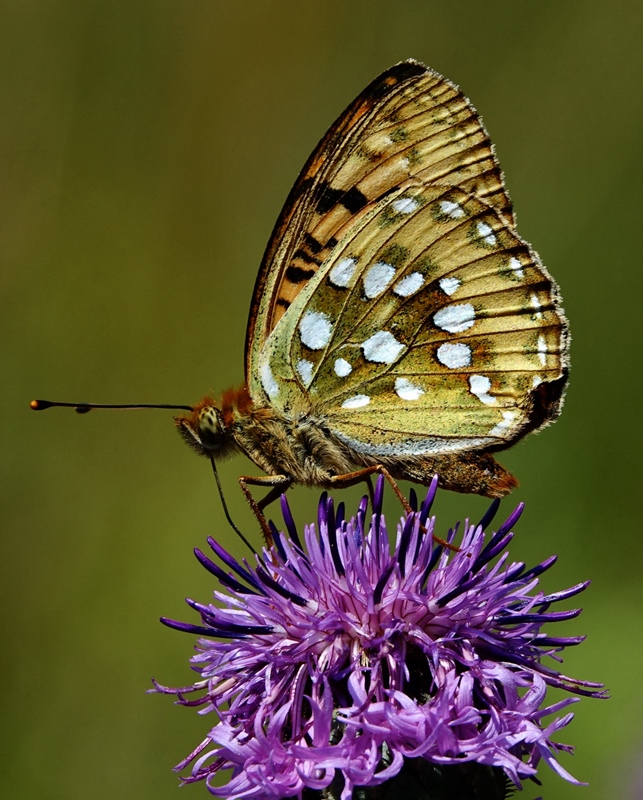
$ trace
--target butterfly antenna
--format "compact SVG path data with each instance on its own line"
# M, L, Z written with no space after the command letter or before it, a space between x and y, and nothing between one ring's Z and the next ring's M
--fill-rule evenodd
M257 555L256 551L232 519L228 510L216 464L214 459L211 455L210 460L213 470L224 513L229 524L239 537L255 556Z
M179 410L194 411L193 407L185 405L159 404L105 404L83 403L75 403L41 400L32 400L30 403L30 409L37 411L45 410L54 407L61 407L74 408L77 413L82 414L87 413L93 409L160 409Z

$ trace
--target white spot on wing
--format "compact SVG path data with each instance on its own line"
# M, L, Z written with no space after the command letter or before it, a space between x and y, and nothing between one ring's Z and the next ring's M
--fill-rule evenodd
M365 341L361 346L366 359L373 362L391 364L397 359L406 347L401 343L389 331L379 331Z
M497 241L496 237L491 227L486 223L480 220L477 224L477 230L480 237L484 240L486 244L490 245L495 245Z
M368 299L373 299L382 293L388 286L392 280L396 271L393 266L384 262L378 262L369 268L364 277L363 281L365 294Z
M346 360L342 358L337 358L334 364L334 370L336 374L340 377L344 377L348 375L352 372L352 365Z
M332 325L328 316L324 312L307 311L302 317L299 323L299 328L301 339L304 345L314 350L321 349L327 345L330 340L332 333Z
M267 395L272 398L276 396L279 392L279 386L271 370L269 363L265 362L261 367L260 372L260 377L262 386Z
M537 319L542 319L543 316L542 311L542 307L539 300L537 295L533 292L530 297L530 303L535 312L534 315Z
M537 388L543 381L542 377L538 376L534 376L532 380L532 388Z
M362 407L368 405L370 402L370 397L366 395L361 394L357 394L349 398L343 402L341 407L349 409Z
M424 285L424 276L418 272L413 272L400 280L393 288L393 292L397 295L403 297L409 297L418 291Z
M305 359L301 359L296 363L296 368L305 386L308 387L312 381L314 365L313 363Z
M476 374L469 377L469 382L471 393L478 397L480 401L487 405L493 405L497 403L497 399L488 393L491 387L491 380L486 376Z
M516 411L503 411L502 414L503 419L490 431L489 435L494 436L504 436L511 427L516 415Z
M524 271L520 262L517 258L511 257L509 261L509 265L514 272L517 277L521 279L524 278Z
M345 288L349 286L355 271L356 263L356 259L352 258L343 258L334 265L329 274L330 281L336 286L341 288Z
M437 358L443 365L451 369L456 369L470 365L471 361L471 350L468 345L461 343L444 343L437 349Z
M452 333L457 333L462 332L472 327L475 321L475 312L474 308L470 303L448 306L441 309L434 315L433 320L436 325L446 331Z
M406 214L412 213L419 207L419 203L416 199L408 197L403 197L393 202L392 206L395 211L399 213Z
M539 360L544 367L547 359L547 344L544 336L539 334L537 348Z
M417 400L424 394L424 390L420 387L414 384L406 378L397 378L395 382L395 391L401 399L411 401Z
M454 219L458 219L463 217L465 213L464 209L457 203L445 200L440 203L440 207L443 213L448 216Z
M458 278L452 277L448 277L440 279L439 283L440 287L444 293L450 296L461 286L461 282Z

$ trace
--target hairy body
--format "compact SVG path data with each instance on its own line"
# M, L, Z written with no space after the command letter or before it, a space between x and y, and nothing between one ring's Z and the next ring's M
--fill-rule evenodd
M499 464L489 452L469 451L458 453L444 453L432 456L407 454L396 456L373 456L357 452L342 441L327 425L323 416L310 409L284 413L266 405L254 405L245 388L224 393L218 404L211 396L204 398L191 413L176 418L176 424L185 441L199 454L217 459L242 451L262 470L278 482L330 488L341 481L341 477L362 469L383 466L395 479L406 479L428 485L436 472L440 475L441 485L446 489L501 498L517 485L516 479ZM257 478L256 483L268 482Z

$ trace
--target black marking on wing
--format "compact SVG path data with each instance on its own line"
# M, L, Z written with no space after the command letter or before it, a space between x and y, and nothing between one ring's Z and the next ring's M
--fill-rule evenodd
M316 258L310 254L302 248L299 248L293 255L293 260L299 259L307 263L311 263L320 266L322 261Z
M316 211L321 215L325 214L329 211L341 200L345 193L345 189L335 189L327 184L321 189L321 194L316 205Z
M425 74L427 69L423 64L410 60L395 65L377 78L365 89L360 97L366 99L373 101L378 101L385 97L396 85L410 78Z
M321 243L311 235L309 233L305 233L303 237L304 241L306 245L313 254L318 254L323 248L323 244Z
M350 213L355 214L367 205L368 199L360 190L354 187L342 195L340 202Z
M290 264L286 270L286 278L292 283L296 284L304 282L308 280L315 275L316 269L311 269L307 270Z

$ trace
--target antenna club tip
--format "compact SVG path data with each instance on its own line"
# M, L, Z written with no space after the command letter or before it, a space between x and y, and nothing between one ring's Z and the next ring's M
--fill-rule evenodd
M36 411L43 410L49 407L49 404L45 401L37 400L35 399L30 401L30 408Z

